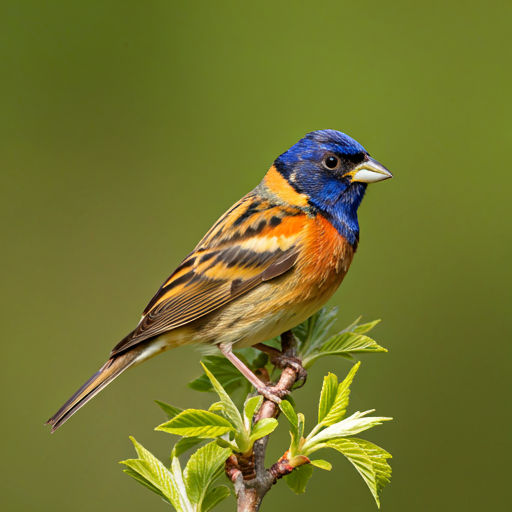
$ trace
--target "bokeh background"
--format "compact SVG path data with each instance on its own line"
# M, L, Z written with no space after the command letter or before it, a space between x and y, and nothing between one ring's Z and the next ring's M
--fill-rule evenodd
M511 2L442 1L196 2L108 0L82 2L3 0L0 4L0 146L2 250L2 466L2 511L160 511L167 506L124 474L118 461L134 456L130 434L164 460L176 439L152 429L164 419L153 398L180 406L206 407L215 397L191 392L185 384L200 373L198 353L190 348L174 350L122 376L52 437L42 423L104 362L112 346L133 328L151 295L223 211L260 181L273 159L311 129L334 128L349 133L395 174L394 180L372 186L360 210L361 244L350 273L330 304L340 306L340 329L362 314L366 320L383 318L373 335L390 353L365 356L353 389L351 411L373 408L396 419L365 436L393 453L393 481L382 495L382 509L399 512L506 510L510 505L511 226ZM304 496L297 497L282 482L266 497L264 510L377 510L359 474L339 454L329 454L335 470L315 473ZM329 370L343 376L350 366L341 359L320 362L311 372L308 385L294 396L312 425L322 377ZM271 440L268 463L280 455L288 440L285 426ZM234 501L224 503L218 511L234 510Z

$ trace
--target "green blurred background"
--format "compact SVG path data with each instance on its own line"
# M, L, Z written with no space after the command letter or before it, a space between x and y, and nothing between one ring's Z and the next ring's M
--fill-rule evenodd
M274 158L311 130L334 127L351 135L394 173L396 179L372 186L360 210L361 244L350 273L330 304L340 305L340 328L362 314L365 320L384 319L373 335L390 353L366 356L353 388L351 411L373 408L396 419L365 436L393 453L393 481L382 495L383 511L506 510L510 503L510 472L511 220L511 2L257 1L253 2L91 1L86 2L1 0L0 7L0 138L2 250L2 509L12 511L159 511L167 506L124 474L117 462L134 455L130 434L164 460L169 454L175 438L152 430L164 418L152 400L157 398L179 406L206 407L214 398L190 391L185 384L200 373L198 353L190 348L174 350L122 376L52 437L42 423L105 361L112 346L133 328L149 298L222 212L259 182ZM310 509L374 511L376 507L363 481L341 455L331 454L332 473L317 471L303 496L297 497L281 482L265 499L264 510ZM343 359L320 362L311 372L307 387L294 395L312 425L322 376L329 370L343 376L350 367ZM288 438L284 425L271 441L268 464L282 453ZM217 510L234 510L233 500Z

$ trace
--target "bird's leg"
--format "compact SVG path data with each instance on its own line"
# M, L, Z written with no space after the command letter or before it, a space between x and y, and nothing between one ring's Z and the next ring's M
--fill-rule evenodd
M219 348L222 353L242 374L255 388L257 392L269 400L277 404L281 403L281 399L288 393L286 392L267 385L263 382L232 352L231 345L226 345L220 344Z
M307 372L303 366L301 360L295 356L294 341L293 335L291 331L287 331L281 335L283 351L279 351L278 349L266 345L262 343L255 344L253 347L268 354L271 362L275 367L282 369L289 367L297 373L297 381L303 381L301 385L305 384L307 377Z

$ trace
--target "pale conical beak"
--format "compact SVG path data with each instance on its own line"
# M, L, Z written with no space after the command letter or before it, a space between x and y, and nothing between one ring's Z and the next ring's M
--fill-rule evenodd
M371 157L367 157L362 163L358 165L354 171L352 171L352 181L355 182L372 183L392 178L393 176L385 167Z

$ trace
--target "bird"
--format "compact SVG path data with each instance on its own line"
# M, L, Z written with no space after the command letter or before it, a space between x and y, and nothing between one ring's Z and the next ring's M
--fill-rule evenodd
M193 250L162 285L146 307L136 328L114 347L108 360L46 423L51 425L52 433L123 372L169 349L184 345L214 345L249 381L266 398L277 402L281 399L237 357L233 349L253 346L265 348L263 343L295 327L320 309L339 287L351 264L359 243L359 226L357 212L365 194L368 184L392 178L391 172L370 156L361 144L342 132L328 129L310 132L277 158L260 183L219 218Z

